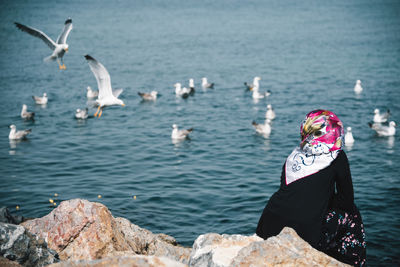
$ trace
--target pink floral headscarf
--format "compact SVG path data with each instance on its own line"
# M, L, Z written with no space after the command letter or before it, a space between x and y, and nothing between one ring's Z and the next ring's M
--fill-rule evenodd
M285 164L286 182L287 185L298 180L309 176L317 172L330 165L332 161L336 158L339 152L342 148L344 137L344 129L342 123L334 113L326 110L316 110L309 112L301 125L300 129L301 133L301 141L300 146L296 147L288 157Z
M325 110L315 110L308 113L306 117L302 123L300 128L301 136L301 140L300 147L308 154L319 154L332 152L341 149L344 142L344 130L342 122L340 120L333 112Z

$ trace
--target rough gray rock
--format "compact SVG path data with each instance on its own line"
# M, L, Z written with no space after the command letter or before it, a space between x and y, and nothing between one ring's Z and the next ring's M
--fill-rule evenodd
M25 231L24 227L12 224L4 223L0 223L0 256L19 263L20 264L26 266L42 266L59 261L56 252L53 251L47 248L46 242L42 239Z
M7 223L16 224L20 224L24 219L24 217L22 216L13 216L10 212L6 207L2 207L1 209L0 207L0 222Z

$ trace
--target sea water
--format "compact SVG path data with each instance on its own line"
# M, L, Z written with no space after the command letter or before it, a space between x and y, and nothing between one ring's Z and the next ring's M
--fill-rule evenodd
M399 138L377 137L368 126L375 108L391 110L391 119L400 124L400 2L363 0L326 2L322 1L90 1L4 1L0 2L0 94L0 206L7 206L13 213L29 217L42 217L55 208L48 202L50 198L58 202L74 198L82 198L103 203L110 209L113 215L127 218L136 224L157 233L161 232L174 236L182 245L191 246L198 235L210 232L250 235L254 233L260 215L268 199L279 188L281 168L286 158L299 142L299 126L306 113L317 108L329 109L337 114L346 127L351 125L355 141L353 147L345 149L351 165L356 203L361 211L366 230L368 262L371 266L399 264L400 232ZM101 117L80 121L74 119L75 109L88 107L91 117L96 110L86 98L86 86L97 89L96 81L85 59L86 54L93 56L109 70L113 87L125 89L121 97L127 106L106 108ZM42 30L55 41L68 17L72 18L74 27L68 39L69 51L64 58L67 70L59 70L56 62L44 63L43 59L51 54L50 49L40 40L18 30L13 23L18 22ZM267 104L271 104L277 114L270 137L266 139L256 134L251 124L253 120L263 122ZM242 84L251 80L260 75L260 93L271 89L272 95L255 103ZM187 87L189 78L195 79L196 95L185 100L175 98L173 85L178 81ZM15 124L18 129L32 128L32 132L26 141L11 144L7 138L10 124ZM174 144L170 136L174 122L181 128L195 128L189 140ZM142 103L137 93L157 90L161 96L153 103ZM23 104L36 113L35 122L25 122L19 116ZM49 103L45 106L36 106L30 96L48 93ZM200 84L202 76L215 83L215 90L202 91ZM353 88L359 78L365 90L357 97Z

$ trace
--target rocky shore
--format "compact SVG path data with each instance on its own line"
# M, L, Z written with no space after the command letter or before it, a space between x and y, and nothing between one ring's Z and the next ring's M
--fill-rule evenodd
M293 229L285 227L278 236L264 240L256 236L232 235L209 233L201 235L195 240L192 248L180 246L173 237L163 234L156 234L140 227L123 218L114 218L108 208L102 204L81 199L74 199L63 202L49 214L41 218L23 221L23 218L13 216L4 208L0 209L0 266L42 266L61 267L72 266L76 267L119 266L144 266L148 267L169 266L211 266L215 267L234 266L348 266L314 249L306 242L299 237Z

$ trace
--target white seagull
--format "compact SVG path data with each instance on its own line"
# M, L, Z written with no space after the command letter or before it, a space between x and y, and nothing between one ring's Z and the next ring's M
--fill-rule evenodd
M86 108L82 110L78 108L75 113L75 118L78 119L87 119L88 117L88 108Z
M174 83L176 97L188 98L187 97L189 96L190 90L185 87L183 88L181 87L181 83L176 83L175 85Z
M380 114L380 113L379 109L375 109L374 112L373 122L376 123L382 123L387 122L388 119L390 115L390 110L388 109L386 113Z
M271 120L275 119L276 115L275 112L270 104L267 105L267 110L265 116L265 118Z
M351 127L347 127L347 130L344 138L345 140L345 145L349 146L353 145L355 140L354 139L352 133L352 129Z
M156 91L151 91L150 93L146 93L138 92L138 95L143 99L141 100L148 101L154 101L158 98L157 97L158 92Z
M263 94L262 95L259 91L259 87L257 86L253 87L249 90L253 91L252 96L252 98L258 100L256 99L261 99L265 97L269 96L269 94L271 93L267 92Z
M396 123L393 121L392 120L389 124L389 126L385 126L378 123L373 123L375 124L369 123L370 128L376 131L376 133L380 136L394 136L396 132Z
M22 105L21 118L28 120L34 120L34 115L36 114L33 112L28 112L27 109L27 105L25 104Z
M254 76L253 82L252 84L248 84L246 81L244 84L246 88L246 90L250 90L250 91L252 90L256 87L260 88L259 87L259 82L261 79L260 77L256 76L255 78Z
M360 94L363 90L362 85L361 87L361 82L362 81L358 80L357 79L356 84L354 88L354 92L357 94Z
M209 88L213 89L214 87L214 83L209 83L206 77L203 77L202 80L202 88L205 89Z
M175 124L173 124L172 127L173 129L171 134L171 138L177 140L182 140L188 138L189 132L190 134L193 130L193 128L192 128L185 130L178 130L178 126Z
M195 91L194 79L190 78L189 81L189 93L190 95L194 95Z
M271 121L267 119L264 124L259 124L254 121L252 123L257 133L258 133L264 136L264 137L268 137L270 135L271 131L271 127L270 123Z
M32 97L34 100L36 104L42 105L46 105L48 102L48 98L46 93L44 93L42 97L36 96L32 96Z
M117 97L122 93L123 89L118 89L113 91L111 85L111 79L109 74L105 67L99 62L89 55L84 55L87 61L91 70L96 78L99 91L98 99L96 101L98 108L94 116L100 118L102 114L104 107L108 106L117 105L125 106L124 102Z
M89 99L98 97L99 92L95 90L93 90L89 85L87 88L87 93L86 95L88 99L89 97Z
M26 137L31 131L31 129L30 129L19 131L16 130L16 126L15 125L11 125L9 126L11 130L10 129L9 138L11 140L20 140L26 138Z
M50 38L43 32L37 29L15 22L17 28L35 37L42 39L54 52L48 57L44 60L57 60L60 69L67 69L63 62L63 58L64 54L68 51L69 46L66 42L68 36L73 27L72 24L72 20L69 18L65 21L63 30L55 42Z

